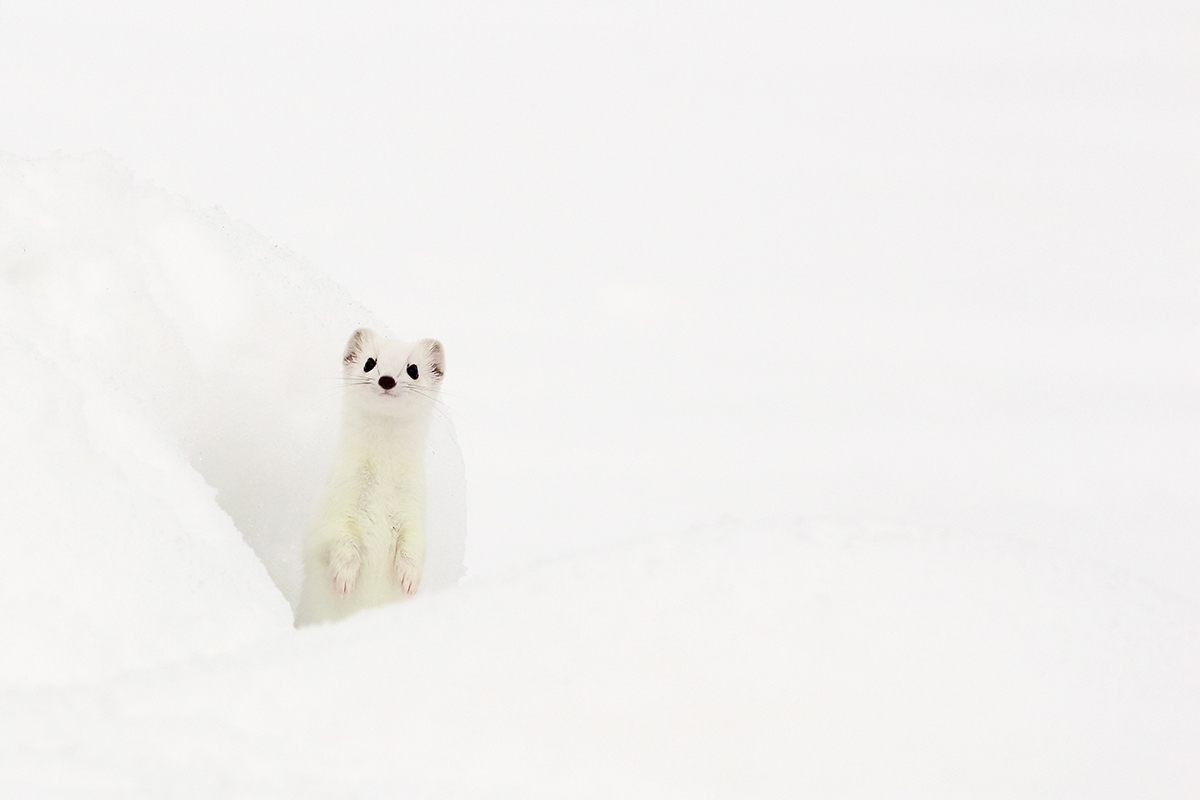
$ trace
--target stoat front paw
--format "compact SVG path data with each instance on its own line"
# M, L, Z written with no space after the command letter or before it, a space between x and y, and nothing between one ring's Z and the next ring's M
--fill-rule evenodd
M422 568L403 554L397 554L395 564L395 571L397 582L408 596L415 594L420 584Z
M344 554L331 557L330 569L334 590L337 594L344 595L349 593L353 588L361 569L361 561L357 554Z

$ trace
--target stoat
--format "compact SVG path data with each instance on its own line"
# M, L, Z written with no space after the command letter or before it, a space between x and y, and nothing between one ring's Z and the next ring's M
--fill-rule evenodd
M305 535L303 589L297 611L297 625L341 618L363 608L398 600L414 594L419 587L425 555L423 528L425 495L424 456L426 438L445 367L443 346L433 338L406 343L388 340L365 328L354 331L347 344L343 359L344 398L339 446L323 499Z

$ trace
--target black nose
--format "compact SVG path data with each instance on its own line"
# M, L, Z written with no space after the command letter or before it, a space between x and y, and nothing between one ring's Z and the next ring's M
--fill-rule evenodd
M392 388L396 385L396 381L392 377L384 375L380 378L378 382L381 387L386 390L390 390Z

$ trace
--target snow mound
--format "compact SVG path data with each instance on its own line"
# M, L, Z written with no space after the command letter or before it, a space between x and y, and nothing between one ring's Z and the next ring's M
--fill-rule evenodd
M295 604L300 584L299 536L325 476L337 433L340 356L346 338L357 325L384 326L303 261L222 214L138 183L121 166L103 155L33 161L0 156L0 368L3 372L0 479L0 558L14 568L0 587L3 641L28 644L27 658L3 660L0 682L61 682L235 645L289 622L285 600ZM428 589L452 583L462 574L465 530L462 461L449 424L443 417L431 437Z
M834 526L729 526L605 551L432 593L461 575L464 538L462 460L445 420L430 442L430 573L412 601L368 610L340 623L292 631L288 604L299 586L298 540L336 439L339 357L349 329L376 321L306 265L225 216L136 183L108 158L0 160L0 562L7 567L0 589L0 797L679 797L1182 797L1200 794L1194 759L1200 744L1200 627L1195 607L1098 568L1007 538L967 537Z
M0 785L18 796L30 789L82 792L90 797L175 796L490 798L631 797L1184 797L1200 789L1193 768L1200 732L1200 641L1194 609L1092 568L1064 561L1012 539L970 540L903 532L812 527L793 530L721 529L576 559L372 610L228 657L106 685L90 693L0 697L0 717L13 723L0 738Z

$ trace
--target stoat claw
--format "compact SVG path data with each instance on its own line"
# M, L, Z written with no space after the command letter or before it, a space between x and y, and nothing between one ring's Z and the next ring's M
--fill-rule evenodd
M343 595L347 594L353 589L361 568L361 561L355 557L332 562L330 566L334 589L337 594Z
M397 555L396 562L396 579L406 595L411 596L418 590L421 578L421 568L403 555Z

